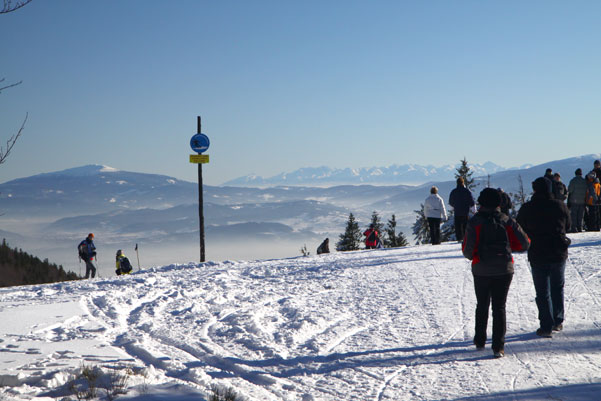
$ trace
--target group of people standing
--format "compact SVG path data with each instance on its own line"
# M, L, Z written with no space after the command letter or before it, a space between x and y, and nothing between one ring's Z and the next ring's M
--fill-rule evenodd
M565 268L570 242L566 232L599 231L601 224L601 184L601 161L595 160L593 169L584 178L580 168L575 171L575 176L567 187L562 183L560 174L547 169L545 175L532 182L533 195L530 200L521 206L515 220L508 215L513 207L510 196L501 189L485 188L478 197L479 209L476 210L476 203L463 178L458 177L456 188L451 191L448 204L453 207L456 239L461 242L463 255L472 262L472 271L477 302L474 343L478 349L483 349L487 338L486 331L490 306L492 302L493 331L492 336L492 349L495 357L503 357L506 328L506 317L505 306L514 271L514 263L512 253L528 251L528 258L535 291L540 327L535 331L539 337L551 338L553 333L563 329ZM424 215L428 221L432 244L440 244L440 223L448 218L444 203L436 187L432 187L424 203Z
M487 338L486 331L490 304L492 303L493 328L492 333L492 349L495 357L504 357L504 350L506 327L506 313L505 306L514 271L514 263L512 252L522 252L527 250L536 297L540 327L536 330L536 334L541 337L551 338L554 331L562 331L564 318L564 292L565 268L570 241L566 234L567 229L571 226L570 212L564 202L554 198L552 181L545 177L539 177L532 184L533 194L530 200L521 206L515 220L501 211L502 192L492 188L485 188L480 194L478 201L480 207L477 213L468 221L462 245L463 256L472 261L472 269L477 303L476 312L474 343L478 349L483 349Z
M456 187L450 194L449 203L455 211L455 231L457 239L461 242L463 255L472 262L472 271L477 303L476 311L474 343L478 349L484 349L487 337L486 332L489 308L492 302L493 329L492 334L492 349L495 357L503 357L506 328L506 315L505 306L514 271L513 252L528 251L528 258L535 291L540 327L535 331L539 337L551 338L553 333L563 330L565 268L570 242L566 232L582 232L585 226L588 231L600 231L601 186L598 180L601 176L601 162L596 160L593 169L584 179L580 168L575 171L575 176L567 187L562 183L560 174L548 169L545 174L532 182L533 195L518 211L516 219L509 217L509 210L512 206L510 197L501 189L485 188L478 198L479 210L469 219L474 210L475 204L472 194L466 187L462 178L458 178ZM440 243L440 220L447 218L443 203L434 186L423 208L430 226L433 244Z
M593 169L584 178L582 169L578 168L575 172L575 176L571 180L567 188L567 204L570 211L573 225L568 229L571 232L594 231L599 231L601 228L601 161L595 160Z

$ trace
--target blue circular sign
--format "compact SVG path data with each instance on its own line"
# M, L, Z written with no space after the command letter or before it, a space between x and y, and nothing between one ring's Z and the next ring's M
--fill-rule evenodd
M205 134L199 133L193 136L190 141L190 145L193 151L194 151L200 154L206 151L209 147L210 143L209 139Z

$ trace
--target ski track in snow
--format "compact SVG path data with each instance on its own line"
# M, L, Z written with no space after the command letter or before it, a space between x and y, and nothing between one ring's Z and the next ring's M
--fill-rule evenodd
M345 253L252 262L227 262L163 266L123 277L36 286L0 289L0 316L12 322L0 329L0 400L22 400L37 396L55 399L69 395L68 384L83 363L111 368L127 366L146 375L133 377L128 396L136 400L167 399L177 390L184 399L205 399L211 384L232 387L247 400L497 400L590 399L601 390L601 299L601 276L597 265L601 234L586 233L572 236L565 286L566 317L565 330L550 339L539 339L534 333L539 324L526 254L515 255L516 270L508 298L506 358L493 360L490 345L492 315L489 319L489 341L484 351L476 351L472 343L475 300L470 264L462 257L458 243ZM32 324L16 320L20 313L40 309ZM168 391L166 398L151 398Z

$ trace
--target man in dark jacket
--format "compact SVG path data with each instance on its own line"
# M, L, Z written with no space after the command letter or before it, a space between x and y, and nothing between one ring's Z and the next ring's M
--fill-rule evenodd
M501 212L499 207L501 200L499 192L492 188L485 188L480 194L478 201L480 208L477 214L469 220L462 248L463 254L467 259L472 260L472 271L477 302L474 343L478 349L483 349L486 341L486 336L489 306L492 299L493 328L492 341L492 348L495 357L502 357L504 353L504 348L506 328L506 311L505 307L507 296L514 272L514 267L512 251L526 251L529 246L529 238L515 221Z
M599 160L595 160L594 163L593 171L595 172L597 178L601 179L601 161Z
M561 181L561 177L559 173L555 173L553 174L552 189L552 193L554 198L563 202L567 199L568 194L568 190L564 183Z
M539 313L540 328L535 333L542 337L552 337L552 331L559 331L563 329L564 313L564 295L565 267L570 241L566 234L566 228L571 225L570 214L565 204L558 200L552 199L551 186L543 176L535 180L532 185L534 192L532 199L521 207L516 220L532 240L528 255L531 267L531 271L536 292L536 302Z
M454 221L456 237L457 241L462 242L464 235L468 219L470 208L474 206L475 203L471 192L465 186L463 177L458 177L456 182L457 182L456 188L451 191L449 198L449 203L454 209Z
M96 255L96 250L95 246L93 242L94 234L90 233L84 240L82 240L78 246L78 250L79 256L85 262L86 266L86 272L85 277L86 279L90 277L94 278L96 273L96 268L92 262L93 259Z
M553 188L553 183L554 179L553 172L551 168L547 168L544 175L544 178L548 179L551 183L551 191L552 191L551 195L552 199L554 197Z

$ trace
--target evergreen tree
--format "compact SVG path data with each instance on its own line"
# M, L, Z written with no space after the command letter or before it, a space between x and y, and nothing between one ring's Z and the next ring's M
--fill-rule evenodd
M415 223L413 224L412 231L414 236L416 240L416 245L423 244L427 244L431 242L431 240L427 218L425 217L424 210L424 205L420 203L420 210L413 211L417 214Z
M371 217L370 228L373 224L374 229L380 234L384 232L384 226L379 215L378 215L377 211L373 211Z
M464 181L466 188L473 192L473 191L477 185L474 178L472 178L473 173L470 169L467 161L465 157L460 162L461 166L455 170L458 172L454 175L456 179L462 177Z
M359 250L361 245L362 235L360 230L359 225L355 219L354 215L350 212L346 227L345 232L339 236L339 240L336 244L336 249L339 251L348 251Z
M388 222L386 227L384 231L386 235L385 236L383 241L385 246L390 248L407 246L408 242L403 233L401 231L397 236L396 231L396 227L397 223L394 213L391 218Z
M47 259L42 260L25 252L21 249L11 249L5 239L0 246L0 287L29 284L38 284L78 279L77 274L70 272L65 272L62 266L58 266L50 263Z

